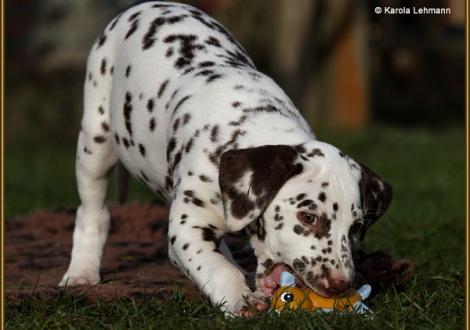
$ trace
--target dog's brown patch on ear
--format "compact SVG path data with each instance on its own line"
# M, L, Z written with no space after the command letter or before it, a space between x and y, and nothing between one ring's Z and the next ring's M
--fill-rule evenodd
M302 164L296 162L298 155L297 151L292 147L284 145L269 145L259 147L235 150L230 150L223 153L221 157L219 171L219 183L223 198L225 214L227 218L228 223L232 220L244 220L248 223L261 215L285 182L292 177L301 173L303 169ZM249 174L247 186L240 190L240 182L244 179L246 174ZM254 211L252 219L246 219L248 215Z
M361 234L361 240L362 240L368 227L369 227L379 219L385 212L388 208L392 200L393 192L391 185L378 176L378 175L365 166L361 164L362 171L361 172L361 178L359 182L360 195L361 199L361 205L364 210L364 219L366 219L366 224L363 228Z

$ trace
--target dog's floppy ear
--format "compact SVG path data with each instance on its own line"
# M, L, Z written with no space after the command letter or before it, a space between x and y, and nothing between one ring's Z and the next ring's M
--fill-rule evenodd
M231 231L238 231L260 216L268 206L285 182L291 177L300 173L303 168L302 164L296 162L298 155L293 147L285 145L268 145L252 148L225 151L221 156L219 172L219 183L222 195L226 226Z
M365 226L361 232L361 240L364 237L366 230L382 216L388 208L391 202L393 194L392 186L367 167L361 164L361 178L359 183L359 187L361 196L361 205L364 211Z

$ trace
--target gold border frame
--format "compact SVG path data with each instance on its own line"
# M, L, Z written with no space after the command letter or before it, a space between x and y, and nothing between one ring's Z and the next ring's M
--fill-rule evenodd
M0 159L0 180L1 184L0 195L0 203L1 221L0 225L1 239L0 256L1 260L0 273L1 274L0 287L1 296L0 303L0 315L1 329L4 329L5 317L5 305L4 282L4 252L5 246L4 223L4 153L4 112L4 41L4 6L5 1L1 0L1 5L0 21L1 29L1 51L0 70L1 74L0 83L0 104L1 108L0 123L0 146L1 150Z
M0 191L0 215L1 219L0 224L0 264L0 273L1 277L0 282L0 290L1 294L0 305L0 329L4 330L5 316L4 271L4 254L5 244L4 221L4 157L5 153L4 142L4 72L4 39L4 18L5 1L0 0L0 34L1 38L0 43L0 113L0 181L1 186ZM470 236L469 215L469 148L469 108L470 104L469 99L469 21L469 1L465 0L465 11L466 15L465 22L465 49L466 53L465 70L465 109L466 143L466 236L466 241L465 294L465 309L466 313L465 322L465 328L469 330L470 320L469 304L470 292L469 286L470 282L469 276L470 272L469 257L470 253L469 240Z

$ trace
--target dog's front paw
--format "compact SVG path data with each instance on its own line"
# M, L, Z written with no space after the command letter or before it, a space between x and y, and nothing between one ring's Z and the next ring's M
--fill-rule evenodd
M69 274L69 272L65 273L62 280L60 281L59 286L62 287L70 287L84 285L95 285L99 283L100 282L100 278L99 274L88 272L90 273L74 274Z
M233 315L247 318L252 317L257 313L266 311L268 309L269 305L265 298L260 297L255 294L251 293L243 297L245 299L238 305L240 306L237 312Z
M238 317L236 316L245 317L252 317L256 314L267 310L269 306L269 302L263 297L261 297L252 292L246 294L242 297L244 298L232 306L234 310L231 312L226 311L226 315L232 317Z

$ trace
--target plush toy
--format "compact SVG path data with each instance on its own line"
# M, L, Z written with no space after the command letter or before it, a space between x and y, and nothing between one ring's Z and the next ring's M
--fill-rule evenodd
M295 287L295 276L287 271L281 273L280 285L282 286L274 293L271 303L271 309L279 313L286 308L291 309L295 309L299 308L312 311L317 311L330 312L334 311L343 312L370 313L370 309L361 301L368 297L371 291L371 286L366 284L357 290L349 290L340 297L332 298L326 298L307 288L303 289Z

